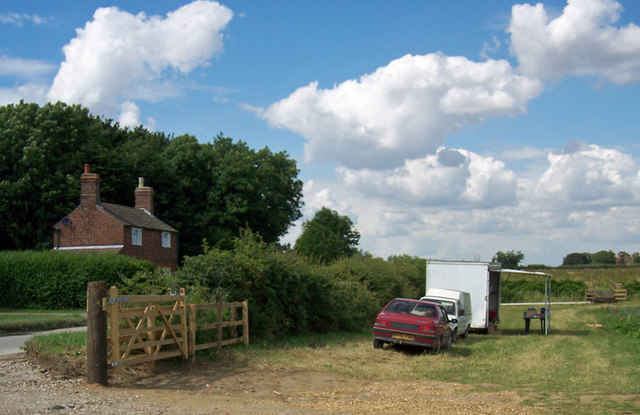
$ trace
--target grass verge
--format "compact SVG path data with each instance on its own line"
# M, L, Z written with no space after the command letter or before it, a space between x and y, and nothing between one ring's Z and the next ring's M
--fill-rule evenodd
M80 377L86 375L86 351L87 333L83 331L79 332L65 332L39 335L35 335L25 343L25 354L28 360L48 370L57 376L66 377Z
M74 327L86 325L86 313L80 311L66 312L53 312L13 311L11 312L4 312L0 313L0 335L37 331L52 330L60 328Z

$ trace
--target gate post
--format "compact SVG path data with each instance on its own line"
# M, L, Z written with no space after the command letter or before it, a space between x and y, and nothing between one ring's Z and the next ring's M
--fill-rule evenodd
M107 285L105 281L96 281L87 283L87 380L88 384L97 383L107 387L108 379L107 356L107 321L106 312L103 308L103 300L107 295Z
M249 346L249 326L248 305L248 300L247 302L246 300L242 302L243 322L243 341L245 346Z

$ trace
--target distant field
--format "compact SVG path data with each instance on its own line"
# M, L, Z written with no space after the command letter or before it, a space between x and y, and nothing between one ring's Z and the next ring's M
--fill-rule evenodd
M597 285L605 287L609 285L609 280L618 283L623 283L636 281L640 281L640 267L636 266L615 266L617 267L595 268L591 268L587 267L578 269L564 268L553 268L540 270L552 274L554 279L569 279L585 281L594 281ZM509 278L520 279L528 278L525 276L519 276L514 274Z

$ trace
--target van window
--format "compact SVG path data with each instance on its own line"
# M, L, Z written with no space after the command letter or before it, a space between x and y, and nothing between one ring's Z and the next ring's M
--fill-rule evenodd
M453 302L445 301L440 301L440 303L447 313L448 314L454 315L456 314L456 310L455 305Z

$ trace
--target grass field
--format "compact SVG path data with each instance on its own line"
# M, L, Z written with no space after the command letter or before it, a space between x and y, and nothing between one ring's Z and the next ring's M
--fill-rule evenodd
M273 368L291 370L320 370L371 381L387 379L408 380L433 380L467 385L469 392L515 392L524 399L524 404L548 413L595 414L617 414L640 413L640 301L606 304L557 305L552 307L550 336L541 335L536 321L532 321L530 334L524 334L523 312L527 306L502 306L500 335L472 334L449 350L436 355L409 348L393 347L373 349L371 332L297 336L278 342L257 341L248 348L238 347L225 348L220 359L230 359L230 368ZM55 337L37 336L32 340L40 352L54 348L59 355L75 356L82 353L86 337L76 334L63 334Z
M525 404L543 408L551 413L594 414L627 413L640 413L640 339L615 331L616 323L627 318L626 309L636 316L635 327L640 331L640 305L565 305L553 307L549 337L540 334L534 330L535 321L529 334L525 335L522 314L527 306L507 306L502 308L501 335L473 334L456 345L451 350L435 356L415 350L395 347L378 350L373 349L371 335L333 335L296 338L273 347L260 347L255 345L247 351L239 350L238 354L250 365L273 365L296 369L320 367L330 371L364 379L429 379L466 384L473 391L514 391L525 399Z

